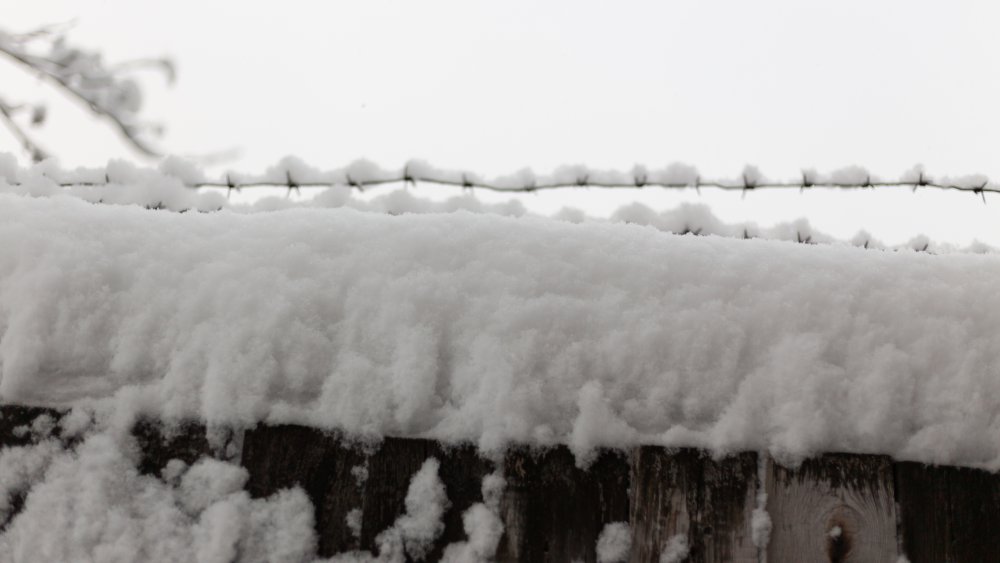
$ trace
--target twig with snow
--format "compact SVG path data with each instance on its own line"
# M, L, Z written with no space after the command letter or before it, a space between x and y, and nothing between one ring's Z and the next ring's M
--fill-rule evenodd
M160 131L160 126L142 122L138 116L142 100L139 84L126 74L138 69L153 69L164 72L169 82L173 81L175 74L173 64L167 59L137 59L109 67L98 52L84 50L67 44L64 29L50 26L27 33L15 34L0 30L0 53L19 66L47 81L68 97L82 103L93 113L109 122L129 145L146 156L162 156L147 137ZM0 108L0 116L28 153L37 161L46 156L12 118L11 105L3 104ZM34 123L41 122L32 117Z

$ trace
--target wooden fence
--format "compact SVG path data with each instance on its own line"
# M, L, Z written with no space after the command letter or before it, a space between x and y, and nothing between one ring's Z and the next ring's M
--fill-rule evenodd
M750 452L717 461L697 450L673 450L648 446L627 451L604 451L586 471L576 467L571 452L561 447L540 451L512 448L499 463L507 482L499 509L505 528L497 554L497 561L559 562L596 561L596 542L605 523L628 522L632 532L631 562L656 562L668 541L679 534L687 538L690 562L896 562L902 554L912 563L1000 561L1000 477L985 471L899 462L877 455L826 454L790 470ZM190 423L178 432L164 433L158 424L144 420L133 429L142 451L140 471L155 475L174 457L192 463L204 454L239 461L251 475L247 487L252 496L262 497L294 485L301 486L313 502L320 556L352 549L375 550L375 537L404 511L404 500L411 477L429 456L437 457L451 507L444 517L445 530L426 560L437 561L447 544L465 539L460 515L472 504L481 501L481 479L498 468L470 447L447 447L429 440L386 438L377 449L365 450L321 431L299 426L260 426L234 435L222 452L210 446L204 427ZM31 438L13 430L52 410L3 405L0 409L0 446L25 444ZM767 495L765 507L772 523L769 541L763 550L753 544L752 520L761 486ZM361 537L351 535L344 523L348 512L360 506L362 513ZM360 485L351 469L365 464L369 476Z

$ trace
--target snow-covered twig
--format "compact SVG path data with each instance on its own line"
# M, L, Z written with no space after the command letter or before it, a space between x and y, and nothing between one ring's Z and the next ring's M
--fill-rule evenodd
M40 161L48 157L47 152L41 148L39 144L31 138L31 137L14 119L13 114L18 108L0 99L0 120L16 139L25 151L30 154L33 161Z
M123 71L130 71L141 67L158 69L165 72L169 81L173 81L174 73L172 64L166 59L143 59L127 62L111 67L104 63L99 53L79 49L66 44L63 30L55 27L48 27L24 34L11 34L0 30L0 54L52 84L63 94L82 103L92 112L112 125L129 145L144 155L153 157L161 155L146 136L158 128L140 121L137 116L141 105L141 92L136 81L123 75ZM4 112L5 121L18 139L36 161L44 157L44 153L37 151L37 145L24 141L27 137L8 112Z

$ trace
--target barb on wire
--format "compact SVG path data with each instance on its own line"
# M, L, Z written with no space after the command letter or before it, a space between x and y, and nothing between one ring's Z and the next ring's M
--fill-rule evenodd
M292 191L294 191L298 194L301 194L300 187L292 178L291 171L286 171L287 186L288 190L287 195L290 196Z

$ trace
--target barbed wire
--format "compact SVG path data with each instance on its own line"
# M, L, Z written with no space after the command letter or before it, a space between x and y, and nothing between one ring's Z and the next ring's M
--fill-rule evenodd
M389 185L415 186L422 183L471 190L483 190L498 193L521 194L564 189L591 188L621 190L656 188L668 190L693 189L699 193L705 188L739 192L743 195L756 190L867 189L909 188L915 191L922 188L970 193L986 201L986 193L1000 193L1000 183L992 182L983 174L931 177L920 164L892 179L877 177L863 167L850 166L822 174L812 169L803 169L797 179L775 181L766 176L755 166L747 165L736 179L706 179L692 166L677 162L653 171L639 164L628 171L597 169L579 165L560 166L550 173L537 174L528 168L489 179L466 170L437 168L421 160L410 160L401 168L384 168L364 159L354 161L343 167L330 170L320 170L294 157L287 157L260 174L248 174L231 171L221 175L206 175L190 162L170 156L157 168L137 168L122 162L106 168L61 170L51 164L37 168L37 172L55 184L64 187L144 183L155 178L164 178L190 189L210 188L226 190L227 198L234 191L259 188L284 188L289 196L306 188L350 187L359 191ZM26 179L8 174L8 182Z
M630 189L656 188L667 189L694 189L700 193L701 188L709 188L746 193L760 189L796 189L801 192L810 189L878 189L907 187L915 191L922 188L960 191L978 195L986 203L985 193L1000 193L1000 187L989 186L985 181L977 185L966 185L938 182L925 178L922 173L916 180L895 180L889 181L868 179L859 182L809 181L805 175L799 182L753 181L744 175L741 182L728 182L716 180L685 182L648 181L640 176L634 176L632 182L612 182L590 181L586 175L574 181L565 181L530 183L518 186L505 185L464 176L459 180L403 173L397 176L365 180L355 179L349 175L342 181L297 181L291 172L286 172L286 180L255 180L240 182L227 175L225 180L182 182L186 187L194 189L205 188L227 189L227 196L233 191L256 188L286 188L289 195L293 192L300 193L300 188L325 188L344 186L363 191L368 188L395 184L414 185L421 183L455 187L471 190L476 189L504 193L532 193L542 191L577 188ZM80 181L58 182L61 187L108 185L114 183L108 176L102 181Z
M412 185L422 183L514 194L573 188L635 189L639 188L694 189L708 188L746 192L762 189L883 189L907 187L913 190L924 188L952 190L977 194L986 202L985 192L1000 193L1000 184L991 183L982 175L935 180L918 168L905 173L895 180L875 179L861 167L842 169L824 176L810 170L803 172L800 182L776 182L765 179L755 167L748 166L737 181L702 181L693 168L672 167L649 173L639 166L630 172L588 169L581 167L563 167L548 175L536 176L529 170L487 181L468 173L430 168L415 160L401 169L383 169L358 161L344 168L326 172L302 165L300 161L286 160L258 175L225 174L222 179L209 179L196 169L165 161L158 169L137 167L124 162L103 168L63 170L50 163L24 169L0 167L0 186L29 186L29 191L41 189L41 193L54 186L96 188L94 192L85 189L74 194L94 203L121 202L141 205L149 209L216 211L225 207L216 194L194 193L201 188L224 189L227 194L247 188L284 188L289 196L303 188L349 187L362 192L368 188L395 184ZM816 237L811 229L793 225L793 231L770 236L744 226L724 235L711 228L704 233L741 238L773 238L806 244L833 242L824 235ZM702 235L705 226L685 219L682 225L658 229L679 234ZM917 237L900 247L935 254L927 238ZM859 233L859 239L850 241L853 245L868 248L895 250ZM186 197L210 197L202 204ZM652 224L633 220L623 216L625 223ZM842 178L865 178L858 182L843 181ZM135 189L139 193L128 196Z

